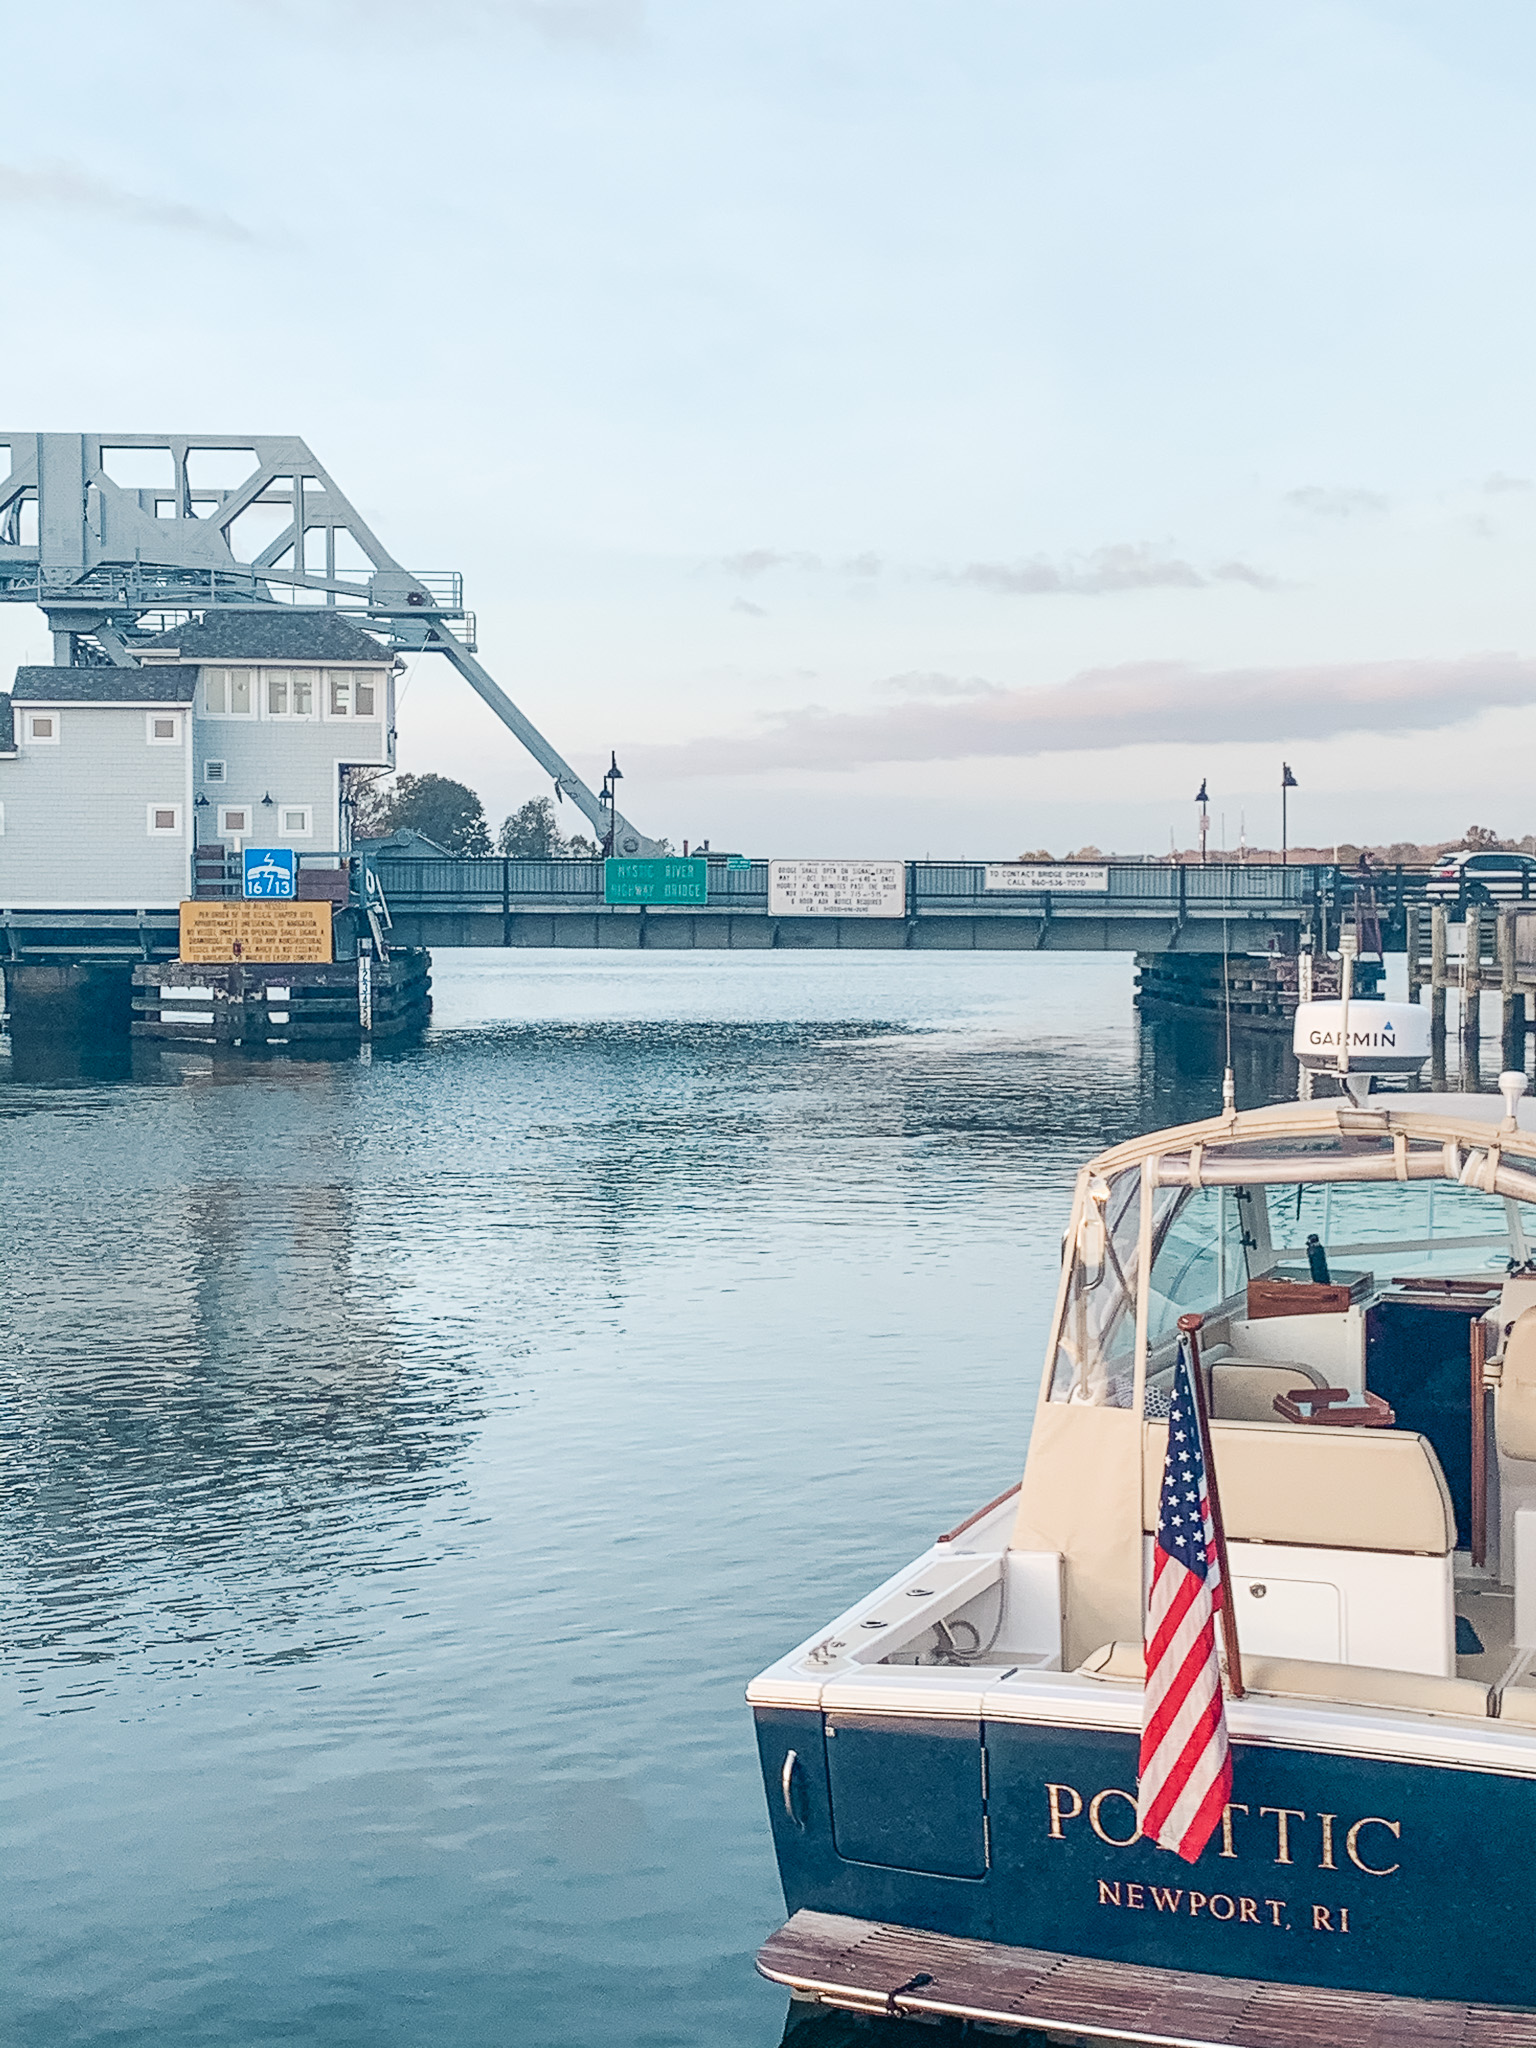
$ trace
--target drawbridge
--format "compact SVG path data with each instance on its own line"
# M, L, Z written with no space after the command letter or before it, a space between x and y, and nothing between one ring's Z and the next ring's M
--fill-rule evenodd
M55 664L135 666L147 640L195 615L289 605L329 606L379 637L393 652L442 654L587 819L607 851L632 857L664 851L618 811L615 767L596 794L476 658L475 614L465 609L458 572L412 572L396 561L302 439L291 436L0 433L0 458L9 455L9 472L0 476L0 601L37 605L48 618Z

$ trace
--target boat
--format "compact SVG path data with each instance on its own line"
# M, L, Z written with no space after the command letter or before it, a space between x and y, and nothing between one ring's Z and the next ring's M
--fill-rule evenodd
M1024 1476L759 1675L748 1688L788 1919L761 1951L758 1967L799 1999L870 2013L938 2015L1156 2043L1536 2041L1536 1111L1517 1072L1490 1095L1423 1091L1428 1015L1417 1005L1343 1002L1302 1005L1294 1031L1308 1098L1238 1111L1228 1090L1220 1115L1113 1146L1078 1171ZM1232 1796L1193 1863L1143 1837L1137 1800L1147 1600L1182 1321L1195 1337L1224 1533L1239 1682L1226 1658Z

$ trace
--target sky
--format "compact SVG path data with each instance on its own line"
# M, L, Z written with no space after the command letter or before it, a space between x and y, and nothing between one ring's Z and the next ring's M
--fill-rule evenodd
M617 750L626 812L643 830L760 855L983 856L1190 845L1199 782L1210 784L1213 844L1278 844L1281 760L1292 764L1291 842L1451 838L1473 821L1516 836L1536 829L1536 9L1507 0L1456 10L1422 0L1176 0L442 0L142 0L134 6L7 9L0 218L7 258L0 359L8 431L299 433L406 566L462 569L489 671L591 782ZM469 780L495 820L549 783L446 663L420 657L401 681L400 766ZM49 657L41 613L0 616L0 667Z

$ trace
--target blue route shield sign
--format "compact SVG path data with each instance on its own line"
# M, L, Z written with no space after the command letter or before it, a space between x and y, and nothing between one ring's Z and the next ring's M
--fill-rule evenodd
M247 899L292 899L296 897L297 852L290 848L248 848L243 849L243 896Z

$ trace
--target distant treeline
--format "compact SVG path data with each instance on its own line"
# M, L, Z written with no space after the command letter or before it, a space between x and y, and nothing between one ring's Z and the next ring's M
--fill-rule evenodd
M1450 853L1463 850L1480 851L1508 850L1536 854L1536 834L1517 838L1500 836L1491 828L1473 824L1457 839L1422 844L1404 841L1365 844L1343 841L1327 846L1290 845L1284 858L1295 865L1358 865L1363 854L1372 866L1428 866ZM1020 854L1020 861L1036 863L1057 860L1079 863L1148 858L1140 854L1126 855L1107 853L1092 844L1058 856L1044 849ZM1253 864L1277 864L1283 859L1279 849L1249 846L1239 849L1208 844L1206 859ZM1169 864L1198 864L1202 858L1198 846L1155 856Z

